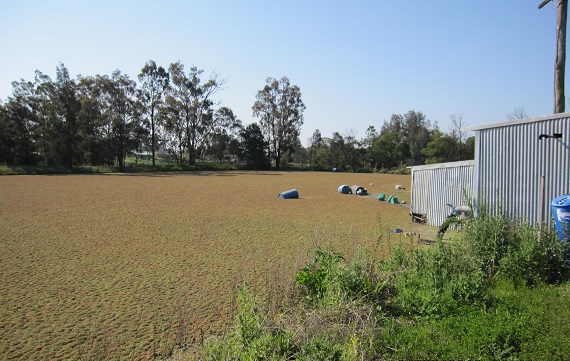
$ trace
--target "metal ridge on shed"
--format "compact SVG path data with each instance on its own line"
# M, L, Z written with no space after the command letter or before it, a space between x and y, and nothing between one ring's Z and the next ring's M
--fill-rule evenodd
M516 125L519 124L531 123L540 121L549 120L553 120L563 118L570 118L570 113L558 113L560 114L549 115L538 117L509 121L504 121L502 122L483 125L472 126L463 128L460 130L464 132L471 131L476 131L486 129L496 128Z

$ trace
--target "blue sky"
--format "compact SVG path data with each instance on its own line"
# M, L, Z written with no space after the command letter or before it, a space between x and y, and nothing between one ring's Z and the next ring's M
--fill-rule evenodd
M246 124L256 121L251 110L257 91L263 88L267 77L279 78L286 76L301 89L306 108L301 136L303 144L316 128L326 137L337 131L342 134L352 130L361 139L370 124L378 128L395 113L403 114L410 110L421 111L444 131L450 130L450 115L462 114L464 122L471 126L505 121L515 107L523 107L529 117L548 115L553 111L553 85L555 46L556 0L538 11L539 0L405 0L349 1L293 0L285 1L257 0L163 1L3 0L0 4L0 26L2 37L2 55L0 59L0 99L5 100L12 90L11 82L18 79L33 80L36 68L54 79L56 66L62 61L72 75L109 75L117 68L134 79L149 58L166 68L172 62L181 61L188 69L193 65L205 70L206 75L216 72L226 80L225 90L217 94L217 100L229 107Z

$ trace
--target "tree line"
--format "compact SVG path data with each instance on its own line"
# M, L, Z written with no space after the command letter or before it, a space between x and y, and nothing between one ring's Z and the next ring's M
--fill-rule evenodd
M369 126L363 138L358 139L354 130L349 130L342 134L334 132L331 138L323 138L318 128L308 140L308 146L304 153L311 168L320 170L335 169L346 171L368 171L379 170L383 171L400 170L408 166L474 159L474 138L465 136L460 129L465 126L462 115L451 115L453 129L447 133L440 130L437 125L433 125L422 112L412 110L404 114L393 114L389 120L384 122L379 130L374 126Z
M251 112L258 122L244 126L231 109L222 105L215 97L226 83L216 73L206 77L203 70L193 67L186 71L183 63L175 62L164 68L149 59L135 80L117 70L110 75L80 76L73 80L64 64L57 65L55 80L37 70L33 81L14 81L12 93L0 106L0 164L17 165L45 165L66 167L112 165L124 170L127 157L143 153L150 156L153 167L158 156L179 164L193 165L199 162L238 163L249 169L268 169L273 165L278 169L289 163L303 163L316 170L329 170L333 168L350 171L381 169L386 170L411 165L473 158L473 140L464 138L460 130L461 116L455 118L457 127L449 135L432 126L423 113L411 111L403 115L394 114L377 132L374 126L369 126L364 139L357 139L354 130L342 135L336 131L331 138L322 137L317 129L308 140L308 147L303 147L299 138L305 109L300 88L291 84L287 77L266 79L266 85L257 93Z

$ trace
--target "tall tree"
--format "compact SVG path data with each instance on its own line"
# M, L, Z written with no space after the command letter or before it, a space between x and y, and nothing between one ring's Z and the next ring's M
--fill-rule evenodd
M17 135L14 128L13 123L9 121L7 110L2 103L0 106L0 164L15 164L15 151Z
M7 162L19 165L38 165L37 148L38 123L36 113L34 109L34 83L21 80L20 82L12 81L13 92L6 103L4 109L7 122L6 128L10 130L13 148Z
M79 153L80 134L79 132L78 115L81 104L77 95L77 84L70 78L68 70L62 62L56 69L56 80L55 85L56 97L54 101L56 108L57 124L60 128L60 134L63 153L61 157L62 163L68 165L66 166L72 169L74 162L83 163Z
M411 160L411 165L415 165L424 164L425 157L422 153L422 149L424 149L431 138L430 129L430 122L422 112L418 112L411 110L404 115L404 133L409 145Z
M215 127L215 121L213 108L214 102L212 98L215 93L222 89L224 81L214 74L205 82L201 78L203 71L193 66L187 76L184 72L184 66L179 62L170 65L169 69L172 85L169 90L166 100L168 108L167 116L168 128L184 132L183 137L184 147L188 154L188 164L195 164L196 162L198 151L202 144L213 131ZM180 134L174 134L181 141Z
M308 149L309 165L311 168L313 165L313 160L318 150L322 146L323 140L321 133L319 129L316 129L308 140L309 145Z
M306 108L301 98L301 92L299 87L295 85L291 85L288 77L283 77L279 80L272 78L267 78L265 87L257 93L256 98L257 99L252 108L254 116L260 118L260 126L270 146L270 153L275 162L276 168L279 169L282 155L294 145L300 133L300 128L303 123L303 113Z
M105 105L104 114L108 119L111 130L111 144L114 156L118 163L121 171L125 170L125 159L129 151L139 150L145 131L141 121L141 106L136 97L136 83L127 76L117 70L113 73L111 78L105 76L100 79L103 84L104 97Z
M228 155L230 148L230 143L239 137L239 132L243 129L241 121L237 118L231 109L227 107L222 107L215 111L214 117L215 119L213 132L211 132L208 138L208 153L221 163L226 155Z
M138 78L141 83L141 88L139 94L140 97L150 124L151 138L152 166L155 167L156 139L156 117L155 115L157 108L162 101L169 83L169 73L162 67L157 65L154 60L149 60L141 70Z
M338 132L334 132L332 136L328 142L328 163L331 168L335 168L339 169L344 170L346 165L346 161L344 157L343 158L344 153L344 149L345 143L343 136Z

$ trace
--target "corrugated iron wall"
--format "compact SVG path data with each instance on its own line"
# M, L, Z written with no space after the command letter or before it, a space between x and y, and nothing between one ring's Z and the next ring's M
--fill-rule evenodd
M445 220L452 210L445 204L450 204L454 206L463 205L469 202L473 191L473 180L474 160L448 163L435 164L411 167L412 180L411 203L411 211L414 213L425 214L429 225L439 227Z
M535 224L540 221L539 208L541 175L545 176L545 206L541 219L550 222L550 201L557 196L570 193L570 118L567 113L564 117L559 116L509 123L476 129L475 156L475 184L477 190L475 196L480 204L484 204L493 213L502 212L514 218ZM538 140L541 134L550 136L556 133L562 134L562 139L545 138Z

